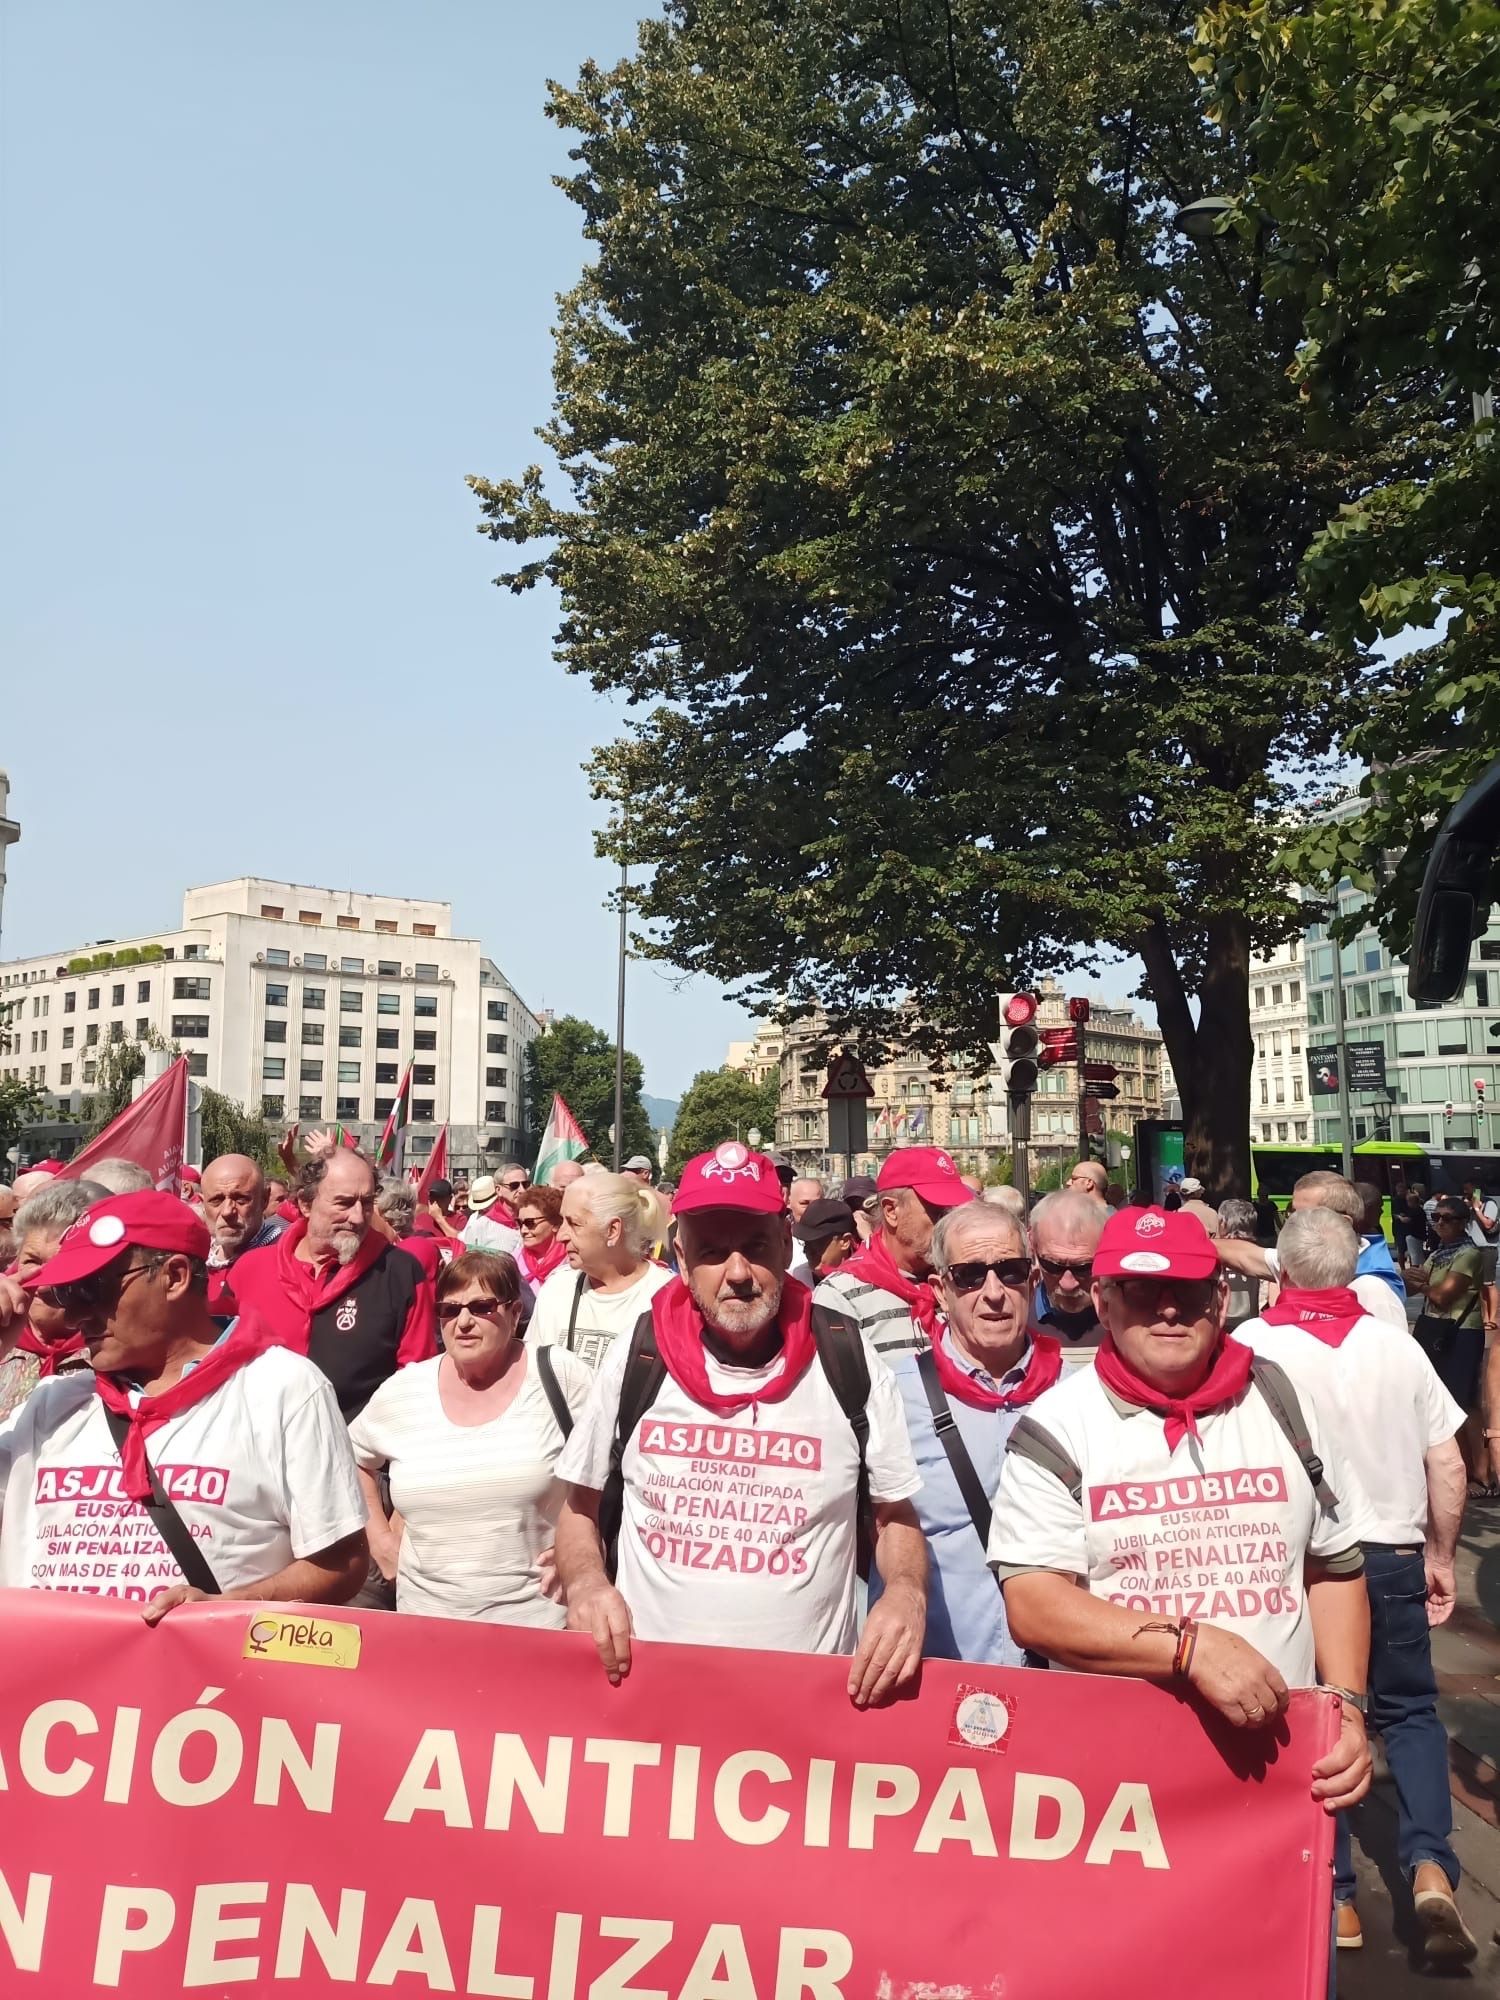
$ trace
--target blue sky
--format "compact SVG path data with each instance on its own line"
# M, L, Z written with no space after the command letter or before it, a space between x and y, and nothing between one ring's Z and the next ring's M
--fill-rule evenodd
M555 600L497 592L490 580L509 553L480 538L465 473L510 474L539 455L532 431L549 410L552 306L585 254L572 207L549 181L566 164L564 136L543 116L545 81L630 50L639 6L620 0L528 7L505 0L215 0L7 0L0 53L5 367L0 498L0 747L24 841L10 855L4 955L173 923L185 885L245 873L451 900L458 930L481 938L530 1002L613 1026L615 931L581 761L617 728L616 709L551 661ZM635 966L627 1040L644 1057L648 1090L673 1096L746 1028L715 987Z

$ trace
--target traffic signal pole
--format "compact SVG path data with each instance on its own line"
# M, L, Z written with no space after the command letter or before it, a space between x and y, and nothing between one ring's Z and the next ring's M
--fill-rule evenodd
M1087 1120L1087 1109L1088 1099L1086 1061L1086 1031L1084 1022L1080 1019L1075 1025L1077 1048L1077 1067L1079 1143L1079 1161L1087 1161L1092 1157Z

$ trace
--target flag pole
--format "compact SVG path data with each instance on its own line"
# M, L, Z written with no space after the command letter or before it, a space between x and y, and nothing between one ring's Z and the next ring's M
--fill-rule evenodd
M626 990L628 879L628 863L621 861L620 913L618 957L617 1036L615 1059L614 1105L613 1171L620 1172L623 1145L624 1049Z

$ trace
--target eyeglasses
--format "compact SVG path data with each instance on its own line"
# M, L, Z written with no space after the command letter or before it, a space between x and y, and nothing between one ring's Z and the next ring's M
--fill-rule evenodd
M1031 1269L1030 1259L1022 1257L987 1261L965 1261L951 1265L943 1275L955 1291L966 1294L981 1289L990 1273L994 1274L1002 1284L1011 1287L1020 1287L1028 1281Z
M1132 1312L1147 1313L1155 1311L1163 1301L1172 1305L1180 1317L1194 1319L1204 1316L1211 1309L1217 1288L1216 1279L1187 1280L1165 1276L1151 1277L1119 1278L1112 1281Z
M76 1281L39 1288L38 1295L45 1304L72 1319L117 1302L132 1279L144 1275L151 1275L158 1266L150 1262L120 1271L111 1265Z
M1080 1284L1086 1284L1092 1280L1092 1259L1080 1261L1062 1260L1038 1256L1037 1263L1047 1276L1054 1279L1060 1278L1066 1273L1071 1273Z
M540 1214L523 1214L518 1217L518 1226L523 1231L544 1226L550 1219Z
M503 1190L511 1193L518 1192L529 1183L523 1178L508 1180L501 1183Z
M466 1312L473 1318L496 1322L508 1308L504 1302L492 1299L475 1301L442 1301L437 1306L437 1319L445 1325L455 1322Z

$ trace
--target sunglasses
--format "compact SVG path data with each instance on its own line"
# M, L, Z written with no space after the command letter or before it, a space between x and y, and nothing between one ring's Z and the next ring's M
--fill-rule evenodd
M153 1265L143 1264L122 1272L109 1266L82 1279L38 1289L38 1295L45 1304L71 1318L91 1312L116 1303L133 1278L151 1274Z
M1028 1281L1031 1269L1030 1260L1023 1256L1000 1260L959 1262L950 1266L944 1276L956 1292L966 1294L981 1289L990 1273L994 1274L1004 1286L1021 1287Z
M437 1305L437 1315L439 1322L445 1325L455 1322L466 1312L473 1318L496 1322L508 1309L506 1304L498 1300L477 1301L443 1301Z
M525 1178L504 1181L501 1185L504 1191L511 1193L520 1192L528 1183Z
M1166 1277L1118 1278L1112 1281L1132 1311L1147 1312L1155 1310L1164 1297L1183 1316L1197 1318L1208 1312L1213 1302L1217 1287L1217 1279L1187 1280Z
M523 1214L518 1217L518 1225L520 1229L526 1230L544 1226L550 1218L540 1214Z
M1054 1279L1060 1278L1066 1273L1071 1273L1080 1284L1087 1284L1092 1279L1092 1260L1076 1261L1052 1259L1038 1256L1037 1261L1044 1274Z

